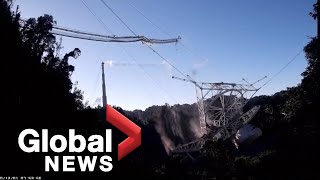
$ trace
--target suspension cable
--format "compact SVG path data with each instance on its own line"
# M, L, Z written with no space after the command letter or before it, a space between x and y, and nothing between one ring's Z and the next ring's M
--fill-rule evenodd
M257 92L268 84L277 76L289 66L303 51L303 49L301 49L298 53L283 66L279 71L272 76L271 77L268 81L266 81L263 85L259 87L257 91L252 94L250 98L252 98Z
M276 73L266 82L258 89L260 89L265 86L269 83L284 70L295 60L296 60L296 59L303 51L303 49L302 49L289 61Z
M166 31L155 23L149 18L144 14L143 14L141 10L140 10L130 2L130 0L129 1L129 5L132 7L143 17L151 24L155 27L162 33L169 37L174 37ZM207 61L207 59L201 56L193 50L186 45L181 41L178 42L190 53L196 57L200 58L203 61Z
M124 52L132 59L145 74L146 75L151 79L154 84L160 88L164 93L176 103L178 103L178 101L174 98L161 86L155 81L149 73L147 73L143 66L137 62L137 60L125 49L123 45L119 43L119 45ZM98 16L94 16L102 25L106 27L106 30L107 28L107 27L105 23L101 23L103 22ZM95 12L88 7L90 6L86 6L88 10L93 12ZM109 30L108 31L113 34L109 27L108 27ZM84 0L81 0L83 4L84 2L85 4Z
M126 26L127 29L136 36L137 36L135 32L120 18L113 10L107 3L106 4L104 0L100 0L105 6L106 7L119 19L124 26Z
M166 62L178 72L182 75L187 78L191 78L190 77L186 75L171 63L158 52L153 48L149 45L143 42L141 42L145 45L156 54L162 59ZM100 0L105 6L106 7L118 18L118 20L122 22L124 26L136 36L138 35L122 20L120 16L118 16L115 12L104 0Z

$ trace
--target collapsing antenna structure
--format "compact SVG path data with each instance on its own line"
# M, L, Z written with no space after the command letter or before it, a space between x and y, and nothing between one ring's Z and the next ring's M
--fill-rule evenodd
M160 39L148 38L144 36L124 36L106 35L81 31L68 28L65 27L53 26L51 33L57 35L74 38L88 40L104 42L121 42L125 43L134 42L139 42L155 44L178 43L177 42L181 39L180 37L176 38L166 39Z
M226 83L222 82L218 83L201 82L197 82L191 79L191 77L187 75L188 79L172 76L174 77L171 78L193 83L196 87L197 103L199 114L200 124L201 138L189 143L181 145L175 148L172 153L190 152L199 151L207 140L215 141L219 139L225 140L236 133L243 125L247 123L253 118L260 108L260 106L255 106L246 112L243 112L243 107L249 100L260 88L255 88L254 84L267 77L266 76L252 84L248 83L244 84L234 83ZM253 94L248 98L248 94Z

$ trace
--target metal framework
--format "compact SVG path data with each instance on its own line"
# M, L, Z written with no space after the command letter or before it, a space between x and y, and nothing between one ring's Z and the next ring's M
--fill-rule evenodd
M186 79L172 76L172 78L193 83L195 84L197 97L197 104L199 113L200 129L202 134L201 138L189 143L181 145L172 151L172 153L190 152L199 151L207 140L215 141L219 139L225 140L236 133L243 125L247 123L253 118L260 108L260 106L255 106L243 114L243 107L249 100L259 89L252 86L266 77L259 80L252 84L243 79L248 84L228 83L222 83L224 82L217 83L197 82L193 80L188 76L189 79Z
M181 39L180 35L176 38L164 39L149 38L145 36L138 35L132 36L125 36L107 35L89 32L84 31L70 28L53 25L52 29L50 31L51 34L78 39L94 41L103 42L115 42L122 43L139 42L153 44L161 44L178 43ZM29 19L20 19L19 22L23 25L27 23Z
M135 42L139 42L155 44L159 44L176 43L181 39L180 37L169 39L160 39L148 38L144 36L124 36L106 35L94 33L71 29L65 27L53 26L51 33L57 35L74 38L87 40L105 42L117 42L124 43Z

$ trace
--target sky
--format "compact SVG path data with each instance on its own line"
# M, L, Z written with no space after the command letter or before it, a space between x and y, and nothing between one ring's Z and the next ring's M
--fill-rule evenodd
M269 77L255 86L260 86L275 74L300 52L317 30L316 22L308 15L311 10L315 0L274 0L264 1L258 0L236 1L227 0L223 1L213 0L156 0L104 0L123 21L137 34L152 38L164 39L182 37L178 43L166 44L154 44L150 45L164 58L186 75L190 75L194 80L208 82L238 82L245 78L248 82L253 82L265 76ZM116 105L128 110L143 109L153 105L194 103L196 99L195 87L192 83L171 79L172 76L184 77L145 45L140 42L130 43L108 43L82 40L63 37L61 55L79 47L81 54L77 59L70 59L70 63L76 67L72 75L72 80L84 93L84 102L88 101L89 105L95 106L101 102L102 91L101 78L101 61L110 62L105 65L106 85L108 104ZM14 5L19 5L22 18L38 17L44 14L49 14L53 16L59 26L95 33L122 36L133 35L109 9L99 0L16 0ZM308 65L303 52L283 71L259 91L256 95L271 95L277 92L296 85L301 81L301 74ZM87 9L84 3L88 6L95 16ZM132 64L126 66L116 64ZM111 61L114 65L110 66ZM140 66L134 64L143 64Z

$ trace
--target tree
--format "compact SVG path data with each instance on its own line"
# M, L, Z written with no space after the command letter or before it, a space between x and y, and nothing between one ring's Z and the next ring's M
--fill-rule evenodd
M307 92L308 92L307 97L308 100L315 102L319 100L320 86L320 73L319 54L320 52L319 41L318 37L313 37L315 38L311 38L311 40L304 48L306 58L308 63L308 67L305 69L307 70L302 73L302 75L304 78L301 85L303 89Z
M26 67L30 73L30 78L34 82L30 90L32 92L37 92L38 96L43 96L43 98L38 98L38 102L34 100L32 101L42 105L45 104L49 107L56 106L53 108L61 107L61 109L79 109L83 108L82 99L82 93L78 88L74 88L73 92L71 92L74 85L70 79L75 67L69 64L69 58L71 57L76 59L81 53L80 49L76 48L72 51L64 55L63 58L58 57L55 52L58 51L59 46L54 35L50 32L54 24L56 23L51 15L45 15L36 19L32 18L26 20L20 30L23 47L25 49L29 52L31 63ZM46 103L42 100L48 101Z

